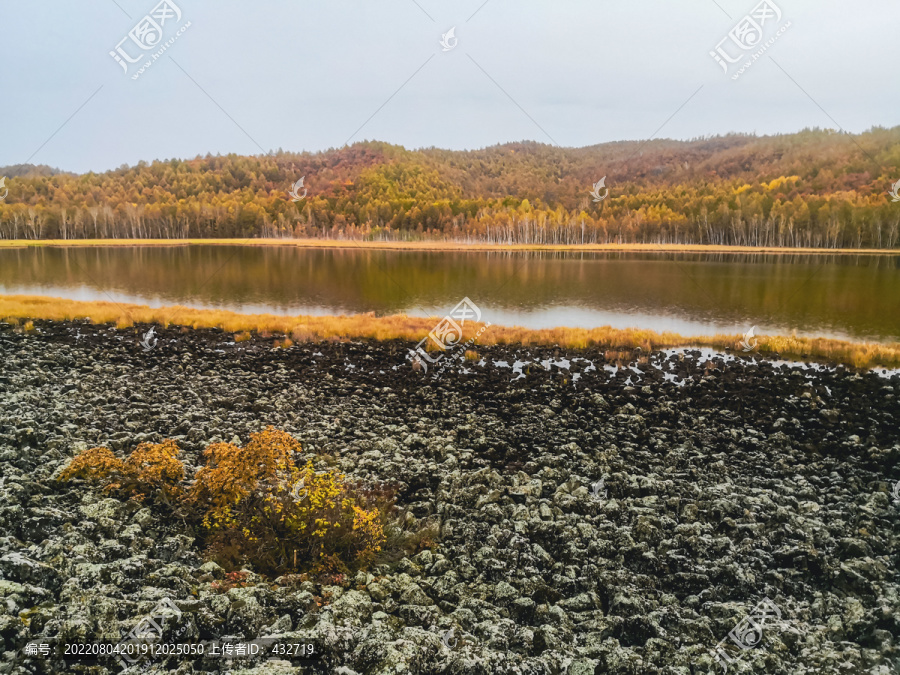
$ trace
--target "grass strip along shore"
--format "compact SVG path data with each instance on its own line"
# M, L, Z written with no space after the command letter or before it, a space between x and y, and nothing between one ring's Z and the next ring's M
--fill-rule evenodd
M267 247L272 246L331 249L348 248L361 248L375 250L505 252L530 252L609 253L620 252L643 253L699 253L836 255L841 254L866 255L900 255L899 249L774 247L694 244L615 244L552 245L538 244L498 244L443 241L377 241L307 238L254 238L246 239L224 238L173 238L169 239L0 239L0 248L59 247L117 247L209 245Z
M135 304L76 300L28 295L0 295L0 319L26 330L33 329L33 320L68 321L82 319L97 324L115 324L118 329L131 329L137 324L219 329L240 336L254 332L266 337L282 337L281 346L288 346L295 341L348 340L359 339L420 341L434 326L436 317L422 318L402 314L381 316L370 313L345 316L288 316L269 314L243 314L231 311L170 306L156 308ZM741 352L741 336L719 334L711 336L687 337L675 333L605 327L589 329L560 327L538 330L515 327L491 325L479 338L478 345L521 344L525 346L555 346L574 349L597 347L613 350L632 350L639 348L645 351L682 347L704 347ZM792 336L771 336L759 335L751 355L758 354L773 358L804 359L842 364L858 368L900 368L900 343L885 344Z

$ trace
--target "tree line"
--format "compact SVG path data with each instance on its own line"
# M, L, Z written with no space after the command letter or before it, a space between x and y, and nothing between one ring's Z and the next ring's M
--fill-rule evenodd
M258 156L214 156L146 162L101 173L71 174L44 167L17 166L0 170L9 191L0 203L0 239L313 237L364 240L438 240L519 244L655 243L840 248L895 248L900 246L900 205L889 192L900 179L900 128L876 128L857 136L814 128L795 134L760 137L732 135L681 141L622 142L573 149L528 142L501 145L474 151L411 150L370 141L317 153L274 152Z

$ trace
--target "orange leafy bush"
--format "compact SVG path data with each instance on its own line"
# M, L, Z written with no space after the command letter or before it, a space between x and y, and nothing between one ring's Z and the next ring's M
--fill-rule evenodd
M134 450L125 463L126 472L125 480L133 480L135 489L154 490L161 493L167 498L176 497L179 491L178 483L183 480L185 474L183 464L176 458L180 451L174 441L166 440L159 444L142 443ZM126 481L123 486L131 490L130 486Z
M124 463L116 457L107 447L96 447L84 451L75 457L61 473L59 477L63 482L77 477L91 481L98 481L114 475L120 475L124 469Z
M60 480L66 481L75 478L83 478L93 482L103 482L105 491L120 491L136 499L141 499L149 492L159 494L165 502L179 495L178 483L184 478L184 467L177 457L179 450L174 441L167 440L160 444L141 443L124 462L116 457L109 449L101 447L92 448L79 454L60 474Z
M251 434L251 441L243 448L227 443L215 443L208 446L203 454L207 464L197 472L196 481L191 491L191 499L206 511L206 521L212 523L221 521L232 505L238 503L260 487L272 490L279 482L290 481L294 464L292 455L300 450L300 444L287 433L269 427L262 432Z

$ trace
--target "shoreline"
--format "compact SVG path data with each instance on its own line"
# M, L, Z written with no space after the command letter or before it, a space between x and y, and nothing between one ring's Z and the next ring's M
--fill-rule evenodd
M110 302L79 301L42 296L18 295L0 295L0 319L26 329L34 320L63 321L87 320L94 324L115 324L118 329L132 328L136 324L217 329L237 335L255 333L265 337L279 337L286 342L340 341L358 339L418 341L426 337L435 324L435 318L419 318L401 314L377 317L372 313L343 316L288 316L269 314L245 314L224 310L197 309L181 306L150 307L146 305ZM615 329L607 326L590 329L560 327L537 330L490 324L475 346L508 345L555 347L575 349L595 348L651 351L679 347L709 347L726 351L742 352L740 335L723 335L687 337L675 333L636 329ZM900 368L900 343L885 344L790 336L756 336L757 343L748 355L820 361L860 368ZM474 330L487 327L480 322Z
M389 242L322 239L204 239L191 238L187 239L78 239L0 240L0 248L73 247L108 247L216 245L220 246L235 245L252 247L278 246L302 248L341 249L357 248L375 250L419 251L524 252L545 252L596 253L618 252L645 253L722 253L745 254L872 255L900 256L900 249L834 249L791 247L766 247L690 244L686 245L668 244L600 244L564 245L501 244L417 241L413 242Z

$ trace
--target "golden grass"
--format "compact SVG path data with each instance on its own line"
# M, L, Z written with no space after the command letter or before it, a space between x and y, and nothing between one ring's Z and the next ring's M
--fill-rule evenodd
M434 327L436 318L422 318L399 315L377 317L372 313L347 316L284 316L268 314L241 314L231 311L196 309L180 306L153 308L144 305L78 301L40 296L0 295L0 317L14 325L32 319L63 321L75 319L87 319L96 324L115 324L120 327L130 327L135 323L184 326L195 328L217 328L236 335L237 341L249 338L251 331L263 336L285 336L296 342L351 339L401 339L418 342ZM605 327L590 329L560 327L540 330L492 325L479 337L479 345L518 344L527 346L554 345L570 348L595 347L605 349L607 353L628 356L637 348L646 351L665 348L706 346L718 349L737 349L742 336L718 334L713 336L687 337L675 333ZM860 368L881 366L891 368L900 367L900 343L885 344L853 342L793 336L757 336L758 350L763 355L776 353L785 358L806 358L844 364Z
M575 245L543 245L467 243L432 241L406 242L376 242L320 239L211 239L95 239L63 240L0 240L0 248L44 247L53 246L108 247L214 245L273 246L330 249L349 249L356 248L392 250L457 251L542 251L565 252L694 252L710 253L857 254L898 254L898 249L865 249L787 248L742 246L654 244L597 244Z

